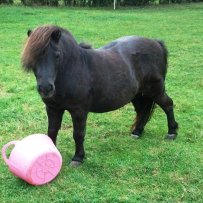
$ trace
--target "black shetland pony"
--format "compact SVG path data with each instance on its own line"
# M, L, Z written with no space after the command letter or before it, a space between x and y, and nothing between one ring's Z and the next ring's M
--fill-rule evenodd
M89 46L84 44L78 44L69 31L59 27L50 25L37 27L34 31L28 31L28 38L22 56L22 66L28 71L33 71L36 77L38 91L46 105L48 120L48 134L55 144L58 132L61 126L62 118L65 110L69 111L71 115L74 129L73 133L73 137L75 141L75 154L71 162L74 166L82 163L85 153L83 144L85 135L86 121L89 112L94 112L101 113L115 110L131 102L133 105L137 114L134 126L132 130L132 137L139 138L152 112L155 103L159 105L166 113L168 124L168 133L166 138L171 139L176 139L178 125L174 118L173 105L172 99L166 94L164 82L167 70L167 50L162 41L133 36L128 36L120 38L98 49L93 49Z

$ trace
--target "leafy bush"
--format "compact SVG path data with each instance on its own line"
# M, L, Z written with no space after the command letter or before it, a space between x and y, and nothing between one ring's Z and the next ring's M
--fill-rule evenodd
M59 2L59 0L21 0L22 4L28 6L37 5L41 5L54 6L58 6Z
M150 1L151 0L123 0L122 2L121 0L121 5L128 6L141 6L148 5Z
M87 6L92 7L102 7L113 6L113 1L115 0L21 0L22 4L28 6L38 5L41 6L58 6L60 3L60 5L69 6L74 6L83 7ZM182 3L199 2L203 2L203 0L117 0L117 6L144 6L152 4L161 4L178 3ZM11 4L14 2L15 4L15 0L0 0L0 4L2 3Z
M13 4L13 0L0 0L0 4Z

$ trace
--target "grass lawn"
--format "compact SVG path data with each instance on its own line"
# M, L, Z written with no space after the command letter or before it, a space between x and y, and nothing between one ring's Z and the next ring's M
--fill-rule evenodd
M130 104L116 111L103 114L89 114L86 138L86 161L80 168L72 168L69 163L74 151L74 143L72 137L72 124L68 112L64 117L62 128L58 137L58 147L63 157L63 165L59 176L50 184L38 187L31 186L11 174L1 158L0 161L0 202L31 202L35 203L40 202L132 202L199 202L203 203L203 57L203 3L123 10L98 9L18 7L0 6L0 148L9 141L20 139L30 134L37 133L47 133L47 119L44 106L35 89L35 80L32 74L27 74L22 71L20 63L20 56L26 36L27 29L43 24L57 24L70 30L78 41L84 41L92 43L94 47L98 47L116 38L126 35L135 35L163 39L170 51L168 73L166 81L167 92L173 98L175 105L175 114L180 127L178 137L174 142L165 141L164 137L167 132L166 117L160 108L156 108L154 115L146 127L143 137L138 140L133 140L130 136L130 127L135 116L133 108Z

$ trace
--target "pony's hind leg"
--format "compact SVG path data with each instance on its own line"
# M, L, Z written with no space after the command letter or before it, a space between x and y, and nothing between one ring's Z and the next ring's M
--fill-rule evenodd
M135 122L132 127L132 137L135 138L139 138L141 135L143 131L146 124L150 118L151 115L153 111L154 105L153 99L145 97L140 94L141 95L138 95L133 99L132 103L134 107L137 114L135 121Z
M178 124L175 120L173 109L173 100L165 93L155 98L154 100L164 111L167 117L168 127L168 133L166 137L168 139L175 139L177 135Z

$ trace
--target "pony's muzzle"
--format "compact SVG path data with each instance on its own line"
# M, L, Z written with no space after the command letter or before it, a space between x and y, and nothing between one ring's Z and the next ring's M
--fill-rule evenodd
M55 89L54 85L52 84L49 84L45 85L38 85L37 88L40 95L44 98L48 98L53 96Z

